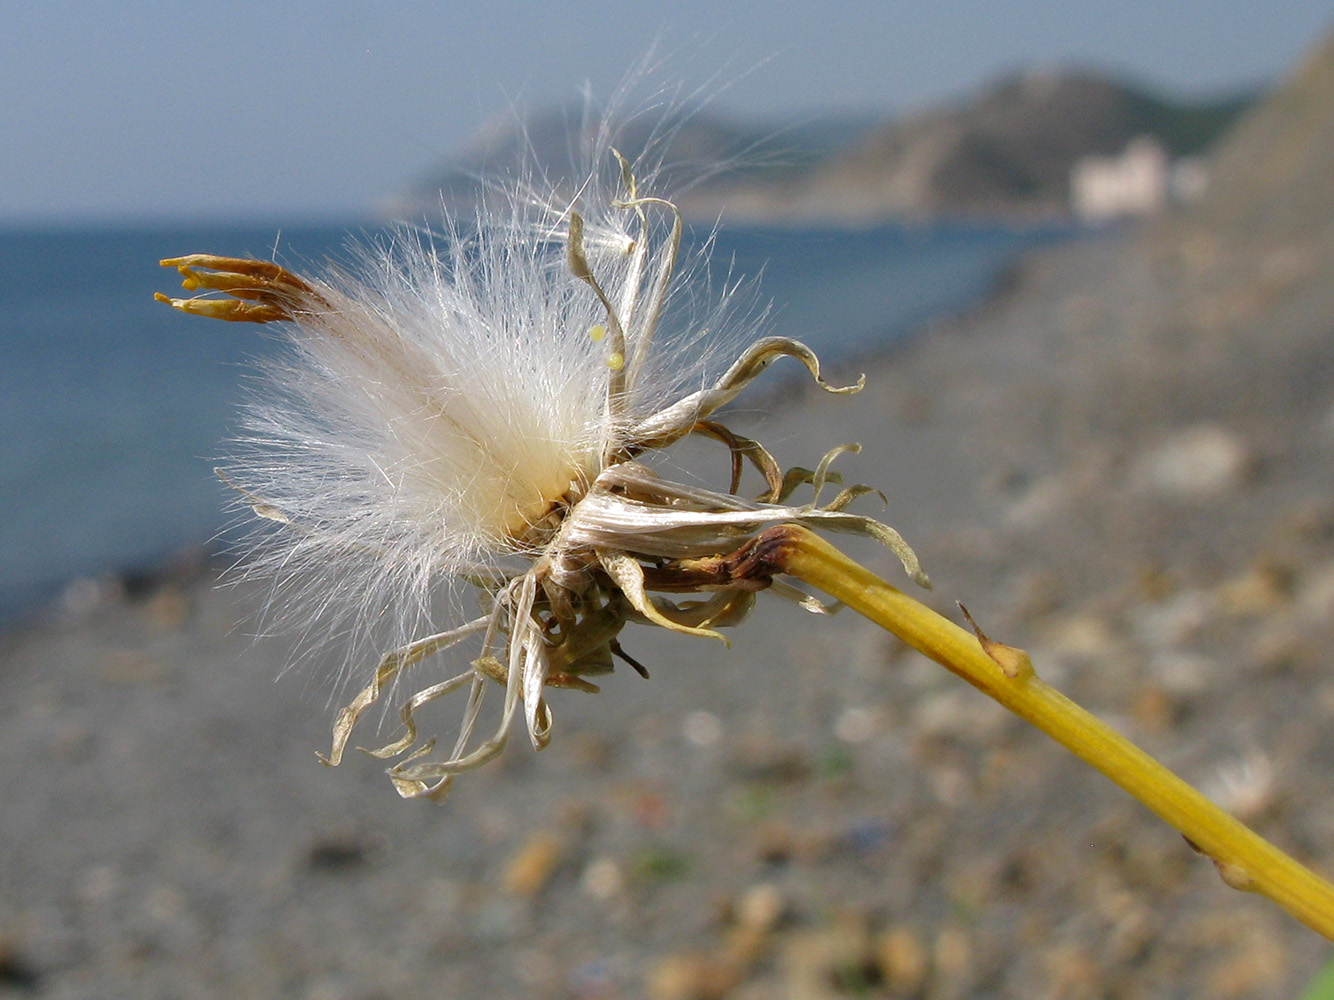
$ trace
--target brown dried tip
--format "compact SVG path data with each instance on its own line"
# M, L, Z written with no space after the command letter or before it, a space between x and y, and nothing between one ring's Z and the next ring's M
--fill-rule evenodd
M182 285L187 291L222 292L233 298L211 298L203 296L179 299L157 293L154 298L186 313L229 321L263 323L293 319L295 315L322 303L322 299L311 285L276 263L251 259L223 257L206 254L193 254L161 261L163 267L175 267L182 276Z
M975 634L984 652L996 663L1007 678L1016 679L1033 675L1034 671L1031 659L1024 650L1009 646L991 639L983 632L964 605L960 602L958 606Z

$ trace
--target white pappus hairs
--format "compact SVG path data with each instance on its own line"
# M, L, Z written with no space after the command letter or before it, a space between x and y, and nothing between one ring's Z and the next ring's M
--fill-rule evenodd
M250 507L256 497L300 530L254 530L238 564L243 578L266 580L273 587L265 616L307 637L311 646L341 645L347 666L355 670L367 647L383 650L421 636L442 595L462 577L495 572L506 557L523 552L522 531L577 481L588 484L596 477L605 443L624 425L651 414L682 393L701 388L723 344L745 343L753 315L736 324L738 284L704 300L704 259L711 242L681 254L662 238L645 247L616 203L624 197L615 118L594 113L590 102L571 159L578 174L552 176L549 169L527 161L509 181L488 177L473 218L446 218L438 231L400 227L369 245L352 246L349 263L314 283L330 308L285 326L286 358L265 363L245 414L245 433L221 471ZM569 214L576 207L584 218L584 253L612 302L620 304L629 342L646 349L622 413L607 411L608 354L605 307L570 271L566 243ZM651 182L683 114L658 124L633 170ZM636 336L647 321L644 310L682 306L672 338ZM673 271L671 286L649 288L667 268Z
M869 489L849 486L819 506L837 448L814 469L783 472L765 449L713 417L776 358L793 357L828 391L847 392L824 383L815 354L799 342L773 337L755 340L755 313L736 308L736 284L713 293L703 269L712 241L683 250L684 223L674 204L653 189L672 135L689 114L651 131L632 164L619 150L612 117L586 128L581 171L572 184L535 164L483 189L474 218L449 221L437 235L405 228L356 254L353 266L305 279L274 263L197 254L166 260L196 297L163 300L188 313L236 321L282 323L291 349L286 359L269 365L248 412L248 434L222 475L268 524L244 571L271 581L270 614L313 635L347 644L355 667L368 642L383 656L336 722L330 764L337 764L360 717L414 665L455 645L470 649L467 669L428 681L400 703L401 738L371 753L400 760L388 772L403 796L443 796L455 775L500 753L520 705L534 746L545 746L551 727L546 688L596 689L587 677L609 672L617 658L644 672L618 641L630 621L708 638L744 617L759 590L770 589L818 610L809 596L725 558L767 526L792 524L871 535L891 547L912 576L925 582L913 553L892 529L843 509ZM733 475L725 492L665 480L645 459L691 433L716 440L732 454ZM426 704L462 688L469 694L452 753L436 754L434 739L418 740L416 713ZM497 684L505 692L493 736L476 739L483 698ZM745 463L759 472L764 488L752 498L739 493ZM806 483L815 495L797 507L787 500ZM723 372L712 370L722 348L734 358Z

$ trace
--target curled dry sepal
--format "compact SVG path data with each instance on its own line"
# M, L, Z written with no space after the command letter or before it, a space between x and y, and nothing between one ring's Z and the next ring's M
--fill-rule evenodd
M283 320L296 358L270 373L268 396L251 408L249 452L222 474L259 516L281 523L253 564L306 613L342 612L357 630L389 615L400 622L401 645L382 656L372 678L337 716L328 764L338 764L358 721L407 668L442 650L471 641L474 654L466 670L415 691L401 703L402 738L368 753L397 761L387 772L401 795L442 797L455 775L499 754L521 703L533 745L545 746L552 724L544 687L596 690L586 677L611 671L616 657L645 672L618 644L623 625L632 621L712 639L745 616L758 590L772 589L818 611L817 601L773 576L752 541L768 527L793 524L871 536L892 549L913 579L927 584L914 553L893 529L845 508L870 488L850 485L820 505L839 447L814 468L782 472L769 452L712 417L779 357L794 358L830 393L857 392L825 383L815 353L795 340L772 337L753 342L717 379L703 380L698 337L654 338L680 275L682 220L671 202L641 194L632 168L612 149L615 177L610 184L589 183L573 207L514 195L501 213L480 211L475 230L450 232L440 243L406 233L365 259L370 275L302 279L275 263L198 254L165 261L199 297L162 300L187 313L256 324ZM732 478L726 493L668 480L641 460L693 433L717 440L731 452ZM462 688L469 692L459 734L449 754L436 754L434 739L419 740L416 713L428 703ZM435 590L473 588L481 613L455 628L422 637ZM477 739L482 699L493 682L505 691L498 726L489 737ZM759 472L765 487L752 499L738 492L747 461ZM798 505L792 495L806 486L812 496Z

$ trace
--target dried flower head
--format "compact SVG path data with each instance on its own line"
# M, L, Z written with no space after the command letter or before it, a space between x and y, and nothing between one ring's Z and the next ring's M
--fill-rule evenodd
M825 383L815 353L797 341L771 337L751 343L719 378L704 381L695 340L658 335L681 270L682 219L672 202L641 193L635 168L609 147L610 184L595 169L574 201L532 196L530 184L478 213L475 229L454 229L438 242L408 232L365 258L367 275L304 279L273 263L198 254L165 260L200 297L162 300L188 313L236 321L283 322L296 356L270 373L267 397L252 409L250 448L224 475L259 516L281 524L255 562L304 613L341 612L356 630L386 619L420 637L438 590L474 590L481 612L454 628L404 642L383 655L371 678L337 717L329 765L338 763L359 720L408 667L447 648L472 643L469 667L403 699L401 739L368 752L396 762L388 772L402 796L442 796L455 775L499 754L521 704L533 745L545 746L552 724L545 687L597 690L586 678L611 671L616 658L644 672L618 642L626 622L648 623L695 637L723 638L715 629L738 622L766 587L817 609L808 595L772 577L748 541L769 526L791 524L870 535L891 548L914 579L926 583L913 552L893 529L844 509L870 488L849 486L819 505L838 448L814 468L783 472L767 450L714 419L773 360L793 357L830 393L857 392ZM726 492L669 481L644 462L645 457L695 433L729 448L734 474ZM450 753L435 755L435 740L418 740L417 711L456 689L468 691L462 726ZM497 729L483 739L477 734L483 697L494 683L504 691ZM765 487L752 499L738 493L745 462L759 471ZM791 499L805 485L813 494L801 505Z

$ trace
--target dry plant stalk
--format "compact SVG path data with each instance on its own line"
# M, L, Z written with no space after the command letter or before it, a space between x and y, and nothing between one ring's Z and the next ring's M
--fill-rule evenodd
M1039 729L1116 783L1180 832L1192 848L1212 859L1225 882L1233 888L1264 894L1327 939L1334 940L1334 887L1241 823L1114 730L1039 679L1027 653L988 638L963 611L975 630L972 635L855 563L823 540L799 528L769 531L767 543L774 546L773 565L840 600L946 668Z
M811 529L870 535L893 551L912 580L927 584L915 554L892 528L846 509L872 488L843 485L829 465L848 445L829 452L816 468L783 471L763 446L730 430L716 414L776 359L795 358L827 392L857 392L825 383L815 353L793 339L759 338L718 377L706 378L695 340L658 337L665 309L680 285L682 221L672 202L642 194L635 169L606 145L578 197L567 201L520 186L505 196L503 212L480 211L475 232L448 232L443 251L411 233L367 259L369 280L301 278L275 263L198 254L164 260L199 297L162 300L189 314L254 323L284 321L296 359L270 373L275 399L252 408L250 450L223 474L259 517L279 525L252 566L314 615L333 611L365 637L385 615L396 620L399 639L337 718L328 765L338 764L364 714L426 658L471 642L468 666L400 698L401 738L366 752L395 762L387 772L401 796L441 798L457 775L500 753L521 705L530 740L540 750L551 738L548 686L598 690L588 678L611 671L617 658L646 674L619 641L629 621L710 639L743 619L760 590L776 592L815 612L825 609L813 596L781 578L793 577L867 616L1052 736L1163 817L1216 862L1230 885L1264 893L1321 933L1334 940L1334 889L1238 823L1114 732L1042 683L1022 652L962 630L849 560ZM668 480L646 461L690 434L714 439L731 452L732 478L726 493ZM449 753L419 734L418 711L450 693L467 690L462 724ZM481 612L443 632L426 634L432 593L473 591ZM496 729L478 740L483 698L492 686L504 692ZM753 499L738 492L748 462L765 483ZM727 296L694 328L702 332L727 319Z

